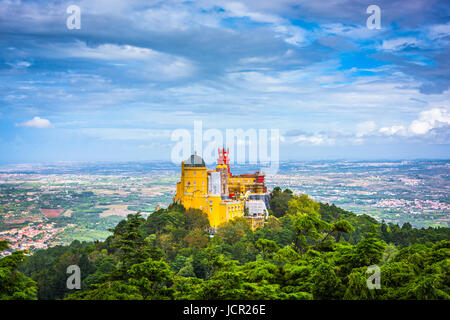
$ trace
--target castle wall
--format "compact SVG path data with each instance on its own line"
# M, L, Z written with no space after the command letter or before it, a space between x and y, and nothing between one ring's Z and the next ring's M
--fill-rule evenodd
M226 161L224 160L217 166L216 171L208 172L203 160L199 157L193 159L197 161L201 164L186 161L182 163L180 182L177 183L177 193L174 198L175 201L182 204L186 209L193 208L201 210L207 215L211 226L215 228L224 223L235 218L244 216L246 199L241 197L234 199L229 199L227 195L232 194L243 196L248 190L253 194L265 193L265 189L263 180L260 175L252 175L232 176Z

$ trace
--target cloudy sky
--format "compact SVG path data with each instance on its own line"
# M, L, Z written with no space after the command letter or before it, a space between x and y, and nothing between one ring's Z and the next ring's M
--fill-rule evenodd
M193 129L194 121L202 120L204 129L280 129L280 156L281 160L450 158L450 2L427 0L394 1L350 0L317 1L305 0L252 0L239 2L215 0L183 1L117 1L113 0L59 1L34 1L0 0L0 163L44 162L65 160L86 161L106 160L121 161L168 159L175 143L170 138L175 129ZM366 22L370 15L365 10L374 3L381 8L381 29L368 29ZM67 28L67 7L77 5L81 10L81 29Z

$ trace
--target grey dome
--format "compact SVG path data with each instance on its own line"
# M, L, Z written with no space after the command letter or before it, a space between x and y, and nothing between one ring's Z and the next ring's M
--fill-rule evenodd
M200 156L196 155L192 155L185 161L183 161L184 166L189 167L206 167L206 165L204 161Z

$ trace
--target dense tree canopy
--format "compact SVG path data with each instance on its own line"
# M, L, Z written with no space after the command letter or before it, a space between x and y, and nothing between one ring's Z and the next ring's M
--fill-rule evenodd
M17 270L19 265L27 258L24 251L15 251L10 255L0 259L0 300L32 300L36 299L37 289L36 283L34 281ZM0 241L0 252L8 249L8 243L5 241Z
M75 241L69 246L60 246L37 252L24 262L21 253L0 259L0 277L7 280L0 288L1 298L35 298L37 285L39 299L276 299L450 299L449 277L450 249L449 228L421 229L378 222L367 215L358 216L332 205L318 203L305 195L298 196L286 189L274 188L270 201L272 214L263 227L253 232L244 218L237 218L219 227L213 238L208 234L209 224L206 215L198 210L187 210L176 204L159 210L144 218L138 213L130 215L113 229L110 237L103 242L85 243ZM73 263L81 267L82 290L68 290L65 285L67 277L66 268ZM368 267L374 265L380 268L381 289L368 289ZM22 263L20 269L25 275L15 270Z

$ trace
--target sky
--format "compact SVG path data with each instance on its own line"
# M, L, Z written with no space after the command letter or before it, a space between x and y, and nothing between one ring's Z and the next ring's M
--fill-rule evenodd
M450 159L450 2L427 0L394 1L354 0L313 1L309 0L189 1L118 1L114 0L58 1L30 1L0 0L0 164L65 161L125 161L168 160L176 142L172 140L173 131L181 129L193 130L194 121L201 121L204 130L216 129L225 134L226 129L278 129L280 133L279 160L376 159ZM80 29L69 29L66 22L73 12L66 9L72 4L80 8ZM366 11L371 4L380 7L380 28L368 28L367 21L372 14Z

